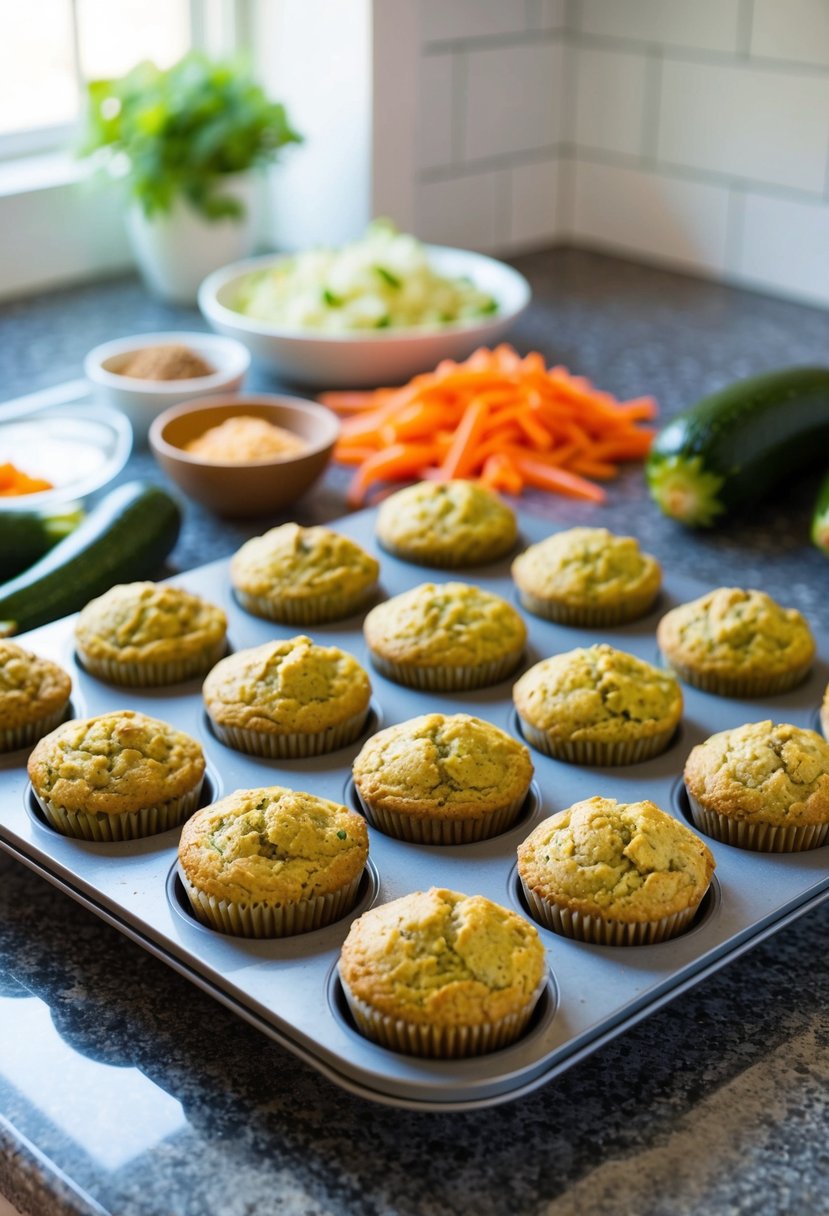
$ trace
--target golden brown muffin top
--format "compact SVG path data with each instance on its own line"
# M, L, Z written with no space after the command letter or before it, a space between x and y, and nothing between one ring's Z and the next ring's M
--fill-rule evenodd
M352 766L355 783L362 796L391 812L416 816L444 816L448 818L479 818L520 798L526 791L534 774L528 748L495 726L471 715L434 713L418 717L380 731L367 741Z
M205 764L202 750L197 741L167 723L134 711L124 710L64 723L40 740L29 757L28 772L36 793L71 811L117 815L151 807L183 796L193 790L202 780Z
M382 503L377 516L376 533L381 543L392 551L415 560L445 562L460 565L493 560L509 551L518 535L514 512L492 490L467 480L451 480L446 482L420 482L395 492Z
M526 638L526 628L522 619L512 606L499 596L471 585L459 582L424 583L376 606L367 616L364 625L364 635L370 648L386 659L426 667L438 666L457 667L480 664L498 659L523 648Z
M145 581L117 585L87 604L78 617L74 634L80 649L92 658L126 662L162 662L192 655L217 646L226 632L227 622L224 611L182 588Z
M684 777L688 791L704 809L733 818L783 826L794 826L820 824L829 821L829 743L814 731L787 724L775 724L767 720L716 733L692 750L686 763Z
M716 863L709 849L694 832L650 801L620 803L613 799L595 797L579 802L542 822L518 848L518 872L527 886L539 896L575 912L630 923L643 923L679 913L699 903L708 886Z
M304 598L368 590L376 582L379 572L379 563L352 540L322 526L305 528L288 522L246 542L232 558L230 568L232 585L249 595L282 600L300 600Z
M183 827L178 853L180 865L191 884L208 896L245 904L262 903L273 908L332 893L352 882L363 871L368 855L368 833L363 817L340 804L281 786L237 791L195 813Z
M807 664L815 653L815 644L811 631L804 617L797 610L784 608L764 592L727 587L717 589L670 611L659 621L657 639L665 658L707 673L770 675Z
M661 584L661 568L655 558L642 552L636 538L616 535L604 528L575 527L555 534L530 547L516 558L512 566L513 579L521 589L539 598L550 599L574 606L612 605L630 595L656 594Z
M68 701L71 690L71 678L58 664L40 657L10 641L0 638L0 729L9 729L35 722L58 712Z
M676 725L682 714L683 700L679 685L674 675L604 643L559 654L533 665L516 683L512 693L519 714L538 729L547 732L551 739L562 739L616 742L658 734Z
M290 639L271 641L255 648L239 651L220 661L209 673L203 685L203 695L210 716L220 725L270 733L318 732L343 723L368 707L371 692L370 679L354 657L336 647L319 645L304 634Z
M441 1026L480 1026L526 1008L546 976L545 952L535 927L519 915L479 895L468 896L451 890L431 888L370 909L353 923L342 949L339 966L342 979L355 996L376 1011L414 1023Z

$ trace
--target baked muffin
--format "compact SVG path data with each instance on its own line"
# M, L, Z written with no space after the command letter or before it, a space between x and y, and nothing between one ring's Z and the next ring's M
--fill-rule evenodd
M392 836L425 844L460 844L488 838L508 829L524 803L534 769L527 748L492 724L462 713L449 716L433 712L390 727L370 737L353 763L355 790L371 824Z
M71 678L58 664L40 657L10 641L0 638L0 752L7 752L33 744L43 735L49 732L61 722L66 712L71 690Z
M578 648L541 661L524 674L514 686L513 697L525 739L554 758L580 764L615 765L637 763L665 750L682 716L683 696L674 675L605 643L586 648Z
M275 758L307 757L329 752L353 742L362 730L369 712L371 687L366 673L352 656L334 646L316 645L308 636L301 635L290 639L272 641L251 649L239 651L218 662L202 685L205 704L215 734L223 742L239 751Z
M367 616L364 625L364 634L373 663L382 674L402 684L418 688L442 690L471 689L494 684L507 677L521 661L526 638L526 628L519 614L500 596L457 581L442 584L424 583L376 606Z
M119 841L149 836L178 826L197 806L206 765L199 742L163 721L129 710L112 712L88 719L67 721L39 741L29 758L28 771L34 793L52 827L65 835L96 841Z
M89 673L113 684L139 686L155 686L176 683L204 674L225 654L227 621L223 610L180 588L148 582L117 585L92 601L80 612L75 629L75 641L78 657Z
M808 674L815 652L815 643L806 620L797 610L784 608L764 592L734 588L720 588L668 612L659 622L656 639L667 662L685 682L715 694L737 697L758 697L782 692L800 683Z
M178 852L179 874L197 918L221 932L251 937L278 937L315 930L343 916L354 904L368 855L368 833L362 816L334 802L279 786L237 791L196 813L183 827Z
M765 852L793 852L818 847L829 839L829 743L815 731L765 720L716 733L692 750L685 765L684 776L693 823L708 835L733 845Z
M518 873L526 900L535 919L551 930L575 939L606 945L652 944L678 935L689 925L709 885L716 864L706 844L687 827L650 801L620 803L610 798L594 797L577 803L541 823L518 848Z
M515 514L494 492L474 482L463 480L452 480L445 482L419 482L394 493L381 504L377 517L376 535L383 548L394 555L408 561L443 567L458 567L495 561L511 550L518 536Z
M654 557L642 552L634 537L616 535L603 528L576 527L555 534L526 550L513 561L512 572L522 604L535 615L566 624L584 626L605 626L633 620L645 614L654 602L661 586L661 567Z
M288 522L246 542L232 558L230 567L231 581L240 605L254 615L289 624L314 624L343 618L359 610L375 590L379 571L379 563L353 541L325 527L304 528Z
M545 952L536 929L525 918L479 895L467 896L450 890L431 888L370 909L352 924L340 955L339 972L346 999L361 1033L391 1050L421 1056L452 1058L482 1054L511 1044L525 1029L547 978Z

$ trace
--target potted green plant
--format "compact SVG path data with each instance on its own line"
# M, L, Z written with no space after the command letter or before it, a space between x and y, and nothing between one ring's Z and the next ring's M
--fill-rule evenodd
M178 302L193 302L200 281L213 269L251 253L254 237L253 200L256 168L273 161L282 147L302 140L290 124L283 105L270 101L244 65L231 61L214 61L195 51L164 71L145 61L119 79L90 81L82 155L94 155L127 184L130 199L126 222L139 267L149 288L164 298Z

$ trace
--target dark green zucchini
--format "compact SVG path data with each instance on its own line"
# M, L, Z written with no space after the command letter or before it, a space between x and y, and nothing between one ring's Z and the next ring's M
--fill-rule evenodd
M174 499L160 487L144 482L131 482L116 488L94 507L81 524L34 565L16 578L0 586L0 636L7 636L36 627L80 609L92 598L119 582L139 580L154 575L177 539L181 520L180 510Z
M778 371L739 381L707 397L674 418L656 437L645 470L651 495L666 514L688 525L709 526L721 515L760 499L773 485L825 456L829 446L829 368L803 367Z
M45 510L0 510L0 579L7 580L27 569L78 526L84 515L83 509L77 504L71 504L51 511Z
M829 472L822 481L814 506L811 529L811 538L815 546L829 557Z

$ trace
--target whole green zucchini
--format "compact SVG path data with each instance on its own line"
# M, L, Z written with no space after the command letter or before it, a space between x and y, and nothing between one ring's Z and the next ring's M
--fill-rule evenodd
M160 487L144 482L132 482L117 487L95 506L77 528L24 573L0 586L0 636L7 636L36 627L80 609L91 599L119 582L139 580L154 575L177 539L181 520L180 510L174 499Z
M829 557L829 473L827 473L820 486L814 506L811 529L811 538L815 546Z
M666 514L690 526L709 526L721 515L759 499L775 484L822 457L829 451L829 368L799 367L769 373L739 381L705 398L670 421L655 439L646 466L646 478L652 496Z
M70 534L83 518L84 512L78 504L71 504L55 510L0 510L0 579L7 580L27 569L61 540Z

